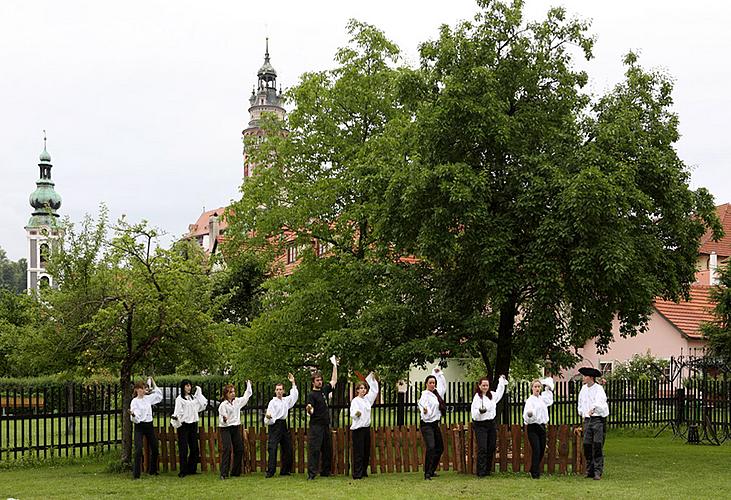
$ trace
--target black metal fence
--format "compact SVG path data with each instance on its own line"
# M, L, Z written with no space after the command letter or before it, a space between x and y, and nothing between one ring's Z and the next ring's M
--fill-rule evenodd
M0 460L16 459L29 454L39 457L87 455L92 452L116 447L121 441L121 418L128 418L121 405L122 396L118 385L69 383L62 387L8 388L0 389ZM699 422L720 426L727 431L731 428L731 382L714 380L690 379L681 384L677 381L664 380L610 380L604 385L610 408L609 426L655 426ZM417 402L423 389L422 382L406 386L384 385L372 412L372 427L419 424ZM558 424L581 424L576 405L582 383L575 381L556 382L553 405L549 408L550 422ZM474 392L474 382L449 382L446 398L447 411L443 419L446 424L465 423L470 420L470 407ZM504 423L522 423L523 403L529 394L529 382L520 382L509 385L499 408L499 419ZM257 383L253 387L253 395L241 414L244 427L261 427L268 402L274 394L274 385ZM338 384L329 403L333 427L347 426L350 422L348 412L353 384ZM201 415L202 426L216 426L217 408L223 386L217 383L202 383L202 389L210 404ZM162 387L164 400L153 408L157 425L168 425L178 390L173 387ZM305 407L308 389L306 383L299 383L301 390L298 402L289 414L288 423L292 428L307 427ZM239 384L236 394L243 394L244 386Z

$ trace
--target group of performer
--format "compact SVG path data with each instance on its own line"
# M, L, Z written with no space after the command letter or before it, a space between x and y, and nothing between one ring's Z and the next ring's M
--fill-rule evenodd
M337 360L333 355L331 380L325 384L321 372L312 373L312 389L308 395L305 409L310 418L308 433L308 481L331 474L332 452L328 400L337 382ZM609 413L606 395L602 386L595 381L602 373L592 367L580 368L584 384L579 394L578 411L584 421L583 449L587 464L587 478L600 480L604 469L603 448L606 431L606 419ZM471 414L477 450L477 477L489 476L493 470L497 435L495 418L497 405L503 396L508 380L501 374L496 390L492 391L488 377L481 378L477 383L471 407ZM434 478L444 447L440 426L441 417L446 413L447 382L440 368L435 367L425 381L425 388L418 402L425 453L423 470L425 481ZM177 429L180 466L179 477L196 474L199 460L198 437L199 414L209 405L199 386L193 387L189 380L182 380L170 424ZM290 410L300 396L292 373L287 376L292 386L286 397L283 383L279 383L265 413L264 422L268 427L268 458L266 479L275 475L278 447L281 459L280 476L291 475L293 461L292 444L286 421ZM218 409L218 425L221 437L221 479L240 475L244 448L240 431L240 414L252 395L251 381L247 380L246 389L242 397L236 397L236 388L230 384L225 386ZM378 382L372 372L356 385L350 407L352 446L352 478L357 479L368 477L367 468L370 461L371 435L371 411L379 390ZM130 418L134 422L135 450L133 478L140 478L144 435L150 448L149 474L157 475L158 445L152 423L152 406L162 401L163 393L150 377L147 384L138 381L134 387L135 396L130 405ZM532 478L538 479L546 446L546 426L549 420L548 406L553 404L553 379L549 377L531 382L531 395L525 402L523 417L532 453L530 472Z

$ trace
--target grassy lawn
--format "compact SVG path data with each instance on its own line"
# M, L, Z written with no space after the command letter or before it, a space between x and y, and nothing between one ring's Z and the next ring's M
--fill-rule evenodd
M655 439L640 430L635 437L631 432L617 432L609 434L606 446L606 471L602 481L593 481L574 476L545 476L536 482L524 474L503 473L479 481L475 477L448 472L429 482L423 480L420 473L374 474L360 482L344 477L320 478L308 483L303 475L281 478L264 479L262 473L221 481L211 473L180 479L171 473L152 478L145 476L139 481L132 481L129 474L106 473L104 464L91 461L81 464L27 467L14 467L0 471L0 498L12 497L17 499L76 498L213 498L222 496L276 499L317 498L337 499L456 498L472 498L479 496L494 498L655 498L718 498L731 489L731 476L728 472L729 444L720 447L687 445L681 439L672 440L669 433Z

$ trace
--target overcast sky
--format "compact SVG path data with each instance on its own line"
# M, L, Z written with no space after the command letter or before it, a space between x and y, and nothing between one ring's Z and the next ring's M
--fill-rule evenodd
M335 49L345 43L345 23L352 17L375 24L402 48L408 62L416 63L418 43L436 37L438 25L472 17L477 8L473 0L420 1L202 1L1 0L0 7L0 245L14 261L26 255L25 227L31 211L27 198L35 188L43 129L48 130L48 148L53 160L53 178L64 201L60 212L76 221L106 202L114 219L124 213L131 221L146 219L173 237L182 235L204 208L221 207L237 196L243 173L240 133L248 121L248 98L263 60L264 38L269 35L271 59L285 88L296 83L301 72L330 68ZM708 186L719 204L731 201L731 136L727 123L731 114L730 32L731 6L725 1L674 2L641 0L526 0L528 16L541 17L550 6L564 5L570 13L593 21L592 31L597 37L594 60L588 64L592 92L603 92L622 78L621 56L631 49L640 52L642 65L664 69L676 79L675 100L683 139L677 145L681 158L693 168L692 186Z

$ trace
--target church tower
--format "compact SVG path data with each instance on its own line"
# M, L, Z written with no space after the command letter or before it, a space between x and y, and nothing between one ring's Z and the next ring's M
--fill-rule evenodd
M39 286L53 285L51 276L46 272L46 264L50 250L49 245L62 234L58 223L59 217L57 211L61 205L61 198L54 188L55 184L51 179L51 157L46 148L46 139L44 130L44 147L39 159L40 176L36 183L36 189L30 196L29 201L34 210L25 229L27 236L29 253L28 254L27 289L29 293L38 290Z
M280 119L284 119L286 112L282 105L283 103L281 87L277 91L277 72L271 64L268 46L268 38L266 38L266 44L264 62L257 74L258 78L257 88L253 89L249 100L250 106L248 110L250 114L250 119L247 128L242 131L242 140L246 140L248 136L260 136L264 133L258 125L263 113L273 113ZM253 164L249 160L246 150L246 145L244 144L243 156L244 164L244 180L252 175Z

